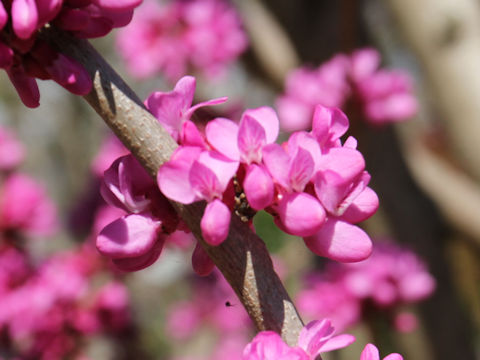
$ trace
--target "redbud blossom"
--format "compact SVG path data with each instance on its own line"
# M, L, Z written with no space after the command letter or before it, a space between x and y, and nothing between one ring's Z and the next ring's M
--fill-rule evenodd
M140 4L141 0L126 0L122 1L102 0L68 1L58 0L13 0L5 7L4 2L0 3L0 68L5 69L21 100L27 107L38 107L40 95L35 78L44 80L51 79L76 95L85 95L91 90L92 82L88 73L78 62L52 48L45 42L37 37L38 32L47 26L54 26L59 29L69 32L76 37L85 38L104 36L115 27L124 26L129 23L133 14L133 9Z

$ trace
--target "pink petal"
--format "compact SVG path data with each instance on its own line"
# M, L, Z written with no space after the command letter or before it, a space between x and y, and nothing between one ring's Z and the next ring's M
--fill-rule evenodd
M271 144L265 146L262 150L263 157L263 161L267 169L275 180L275 182L282 186L284 189L289 190L289 182L288 175L290 164L290 157L280 145L276 144Z
M180 143L185 146L194 146L199 147L205 149L207 148L207 144L206 144L202 135L195 124L192 121L188 120L184 122L180 135Z
M343 348L348 346L354 342L356 340L354 336L349 334L343 334L331 338L321 347L320 351L323 352L327 352Z
M360 359L361 360L380 360L379 352L375 345L371 344L367 344L361 354Z
M266 143L273 143L276 141L279 131L279 121L276 112L270 107L265 106L254 109L248 109L243 113L241 123L245 117L250 117L254 119L264 129L265 135Z
M312 321L305 326L301 331L298 340L297 345L303 349L314 359L320 352L320 350L325 343L334 334L334 329L331 324L330 320L325 319L321 321L317 320Z
M38 13L36 5L35 0L13 0L11 7L12 26L15 33L20 39L28 39L37 29L38 17Z
M137 271L145 268L153 264L157 260L161 253L164 245L163 236L155 244L151 250L143 255L135 257L112 259L112 261L116 267L123 271L131 272L132 271Z
M228 184L238 169L238 162L229 160L219 153L212 151L205 151L200 154L197 160L192 166L192 169L190 173L190 180L193 188L196 189L206 196L205 199L216 196L221 198L223 193L226 189ZM207 174L212 173L212 177ZM202 180L205 175L207 177Z
M203 149L196 147L179 147L174 153L169 161L161 166L157 175L157 182L161 191L166 197L184 204L189 204L199 199L197 199L190 183L189 173L194 161L198 158Z
M366 187L355 199L342 215L341 219L346 221L350 223L357 223L363 221L367 219L371 216L377 211L379 204L379 200L377 194L370 187Z
M320 166L319 160L322 156L322 152L319 144L317 140L309 133L303 131L299 131L292 134L288 140L288 144L287 146L289 154L294 154L301 148L309 152L311 157L314 162L314 168L315 172L319 170Z
M150 204L150 200L146 198L146 193L155 186L153 181L137 160L130 154L117 158L104 173L104 177L100 189L102 196L108 204L115 206L128 212L137 213L144 211Z
M195 194L195 198L211 201L216 198L222 198L223 192L226 189L222 189L221 185L214 171L207 166L195 161L192 165L189 176L190 184Z
M242 161L246 162L248 164L253 162L260 163L262 156L261 150L264 145L266 145L266 134L264 128L254 118L247 115L244 115L240 124L238 134L238 147L240 151Z
M314 170L314 162L310 153L302 148L299 148L296 155L292 160L290 164L290 168L288 174L288 178L290 182L290 186L293 191L299 192L303 191L308 182L311 180Z
M328 154L323 155L320 161L320 171L330 170L338 174L347 181L351 181L361 174L365 167L365 162L361 153L355 149L347 148L332 148Z
M243 183L243 187L249 204L252 208L258 211L270 206L273 202L274 196L274 186L273 181L269 173L261 166L253 164L248 167L246 175Z
M312 127L312 132L315 136L323 148L325 146L330 146L336 142L347 130L349 126L349 121L345 114L339 108L332 108L321 105L317 105L314 112Z
M106 226L97 237L96 242L97 249L104 255L114 259L119 258L136 257L141 256L150 251L159 238L160 222L153 219L151 217L137 214L131 214L118 219Z
M200 244L198 241L192 255L192 265L194 272L200 276L208 276L214 269L215 265L211 259Z
M219 199L215 199L214 201L209 203L205 209L201 222L202 235L207 243L211 245L216 246L222 243L226 239L228 235L231 216L231 213L227 206Z
M177 82L173 91L181 96L182 101L179 106L186 112L190 108L192 104L194 99L194 95L196 87L196 79L191 76L184 76ZM109 0L114 1L116 0Z
M185 116L188 118L190 118L195 111L199 108L207 106L215 105L223 103L227 101L228 99L228 97L222 97L220 98L212 99L207 101L201 102L193 106L186 112Z
M228 158L237 161L240 159L240 154L237 143L238 131L238 125L229 119L221 118L217 118L208 123L205 130L206 136L208 141L212 146L216 150Z
M286 232L292 235L301 236L310 236L318 232L322 227L325 221L325 211L317 199L306 193L286 193L280 201L277 210L280 222L276 221L279 226Z
M371 254L372 248L372 244L370 238L363 230L358 227L334 218L328 218L322 228L315 235L303 238L307 247L317 255L327 257L334 260L342 262L357 262L366 259Z
M181 93L173 92L168 93L158 92L154 92L149 96L145 102L147 108L159 121L166 129L173 138L177 141L179 137L181 127L185 119L183 117L183 111L186 111L184 104L186 101Z

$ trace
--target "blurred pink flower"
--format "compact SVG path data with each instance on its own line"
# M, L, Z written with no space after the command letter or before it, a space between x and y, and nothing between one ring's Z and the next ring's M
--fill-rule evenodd
M221 73L227 64L231 62L243 52L247 45L247 38L241 27L240 20L234 9L225 2L218 0L194 0L158 2L149 0L145 2L137 11L132 23L125 29L118 32L117 41L117 46L126 61L128 69L134 77L145 78L161 71L173 82L192 70L199 70L209 76Z
M331 318L334 325L340 329L356 324L364 316L363 312L367 306L375 306L381 309L396 309L398 305L415 303L424 299L431 295L435 288L435 280L428 272L422 261L412 252L391 243L380 242L375 244L372 254L369 259L353 264L347 264L329 263L323 273L315 272L306 277L305 288L301 290L297 296L297 304L301 312L310 318L326 317ZM413 313L401 313L394 316L392 320L394 327L400 331L412 331L418 323Z
M321 65L317 69L303 68L296 69L289 74L286 81L284 93L276 101L282 129L287 132L310 129L312 125L311 119L316 105L320 104L329 107L341 107L351 98L358 102L362 110L366 121L375 125L407 120L417 112L418 104L413 94L412 80L407 73L399 70L392 70L378 69L380 64L380 54L374 49L368 48L355 51L350 57L342 54L337 55L327 62Z
M34 235L50 235L57 229L57 213L54 205L47 195L43 187L31 178L22 174L15 173L11 175L5 180L0 189L0 229L4 230L14 230L28 233Z

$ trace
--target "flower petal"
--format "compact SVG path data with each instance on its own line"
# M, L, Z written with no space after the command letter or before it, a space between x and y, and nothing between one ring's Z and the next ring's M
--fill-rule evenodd
M371 344L367 344L361 354L360 359L361 360L380 360L379 352L375 345Z
M137 271L145 268L153 264L157 260L161 253L163 248L164 242L164 238L160 237L151 250L143 255L135 257L112 259L112 261L116 267L123 271L131 272L132 271Z
M308 182L311 180L314 170L314 162L310 153L302 148L299 148L295 156L292 160L290 164L290 168L288 174L290 184L290 188L294 191L300 192L303 191Z
M325 221L326 214L324 209L316 198L306 193L288 193L283 196L277 208L279 219L276 219L276 223L286 232L292 235L301 236L310 236L318 232L322 227Z
M240 154L237 143L238 133L238 125L229 119L223 118L217 118L207 123L205 133L208 141L212 146L216 150L231 160L239 161L240 157Z
M240 152L241 159L248 164L253 162L260 163L262 156L261 150L264 145L266 145L266 135L265 130L257 120L249 115L244 115L240 124L238 134L238 141L237 141Z
M379 204L379 200L377 195L373 189L366 187L353 201L340 218L350 223L357 223L363 221L367 219L375 213L378 208Z
M274 197L274 186L273 181L269 173L261 166L253 164L248 167L246 175L243 183L243 187L249 204L252 208L258 211L264 209L272 204Z
M161 166L158 172L157 177L158 185L161 191L166 197L184 204L189 204L197 200L197 199L190 183L189 175L193 163L198 157L203 150L197 147L179 147L173 154L170 160Z
M244 112L242 116L242 122L244 117L250 117L254 119L264 129L265 135L266 143L273 143L276 141L279 131L279 120L275 111L275 110L270 107L265 106L254 109L249 109Z
M354 342L356 340L354 336L349 334L340 334L342 335L335 336L331 338L321 347L320 352L327 352L343 348L348 346Z
M276 144L271 144L266 146L262 150L263 158L263 162L275 181L277 183L287 190L290 190L289 186L289 182L288 175L290 163L290 157L280 145Z
M131 214L118 219L106 226L97 237L96 242L97 249L104 255L113 258L122 258L142 256L151 250L159 237L158 233L161 223L148 216L137 214Z
M322 228L315 235L304 238L306 246L313 252L318 255L342 262L357 262L366 259L371 254L372 248L372 243L368 235L360 228L351 224L339 220L335 218L328 218Z

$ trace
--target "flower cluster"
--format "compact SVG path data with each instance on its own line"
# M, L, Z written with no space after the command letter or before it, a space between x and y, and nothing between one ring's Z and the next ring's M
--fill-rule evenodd
M344 348L354 342L355 338L351 335L345 334L333 336L335 330L332 326L330 320L325 319L321 321L315 320L306 325L301 331L296 346L291 347L286 344L277 333L270 331L263 331L257 334L253 340L245 347L243 354L243 360L315 360L322 353ZM380 360L378 349L372 344L367 344L362 352L360 356L360 360ZM383 360L404 360L401 355L394 353L384 358Z
M117 46L126 61L128 69L134 77L145 78L160 71L164 72L171 81L176 81L181 76L192 70L199 70L209 76L216 75L244 51L247 45L247 38L241 27L239 18L235 10L224 1L218 0L178 0L158 2L153 0L148 0L138 10L135 17L130 25L118 33Z
M264 210L273 215L277 225L287 233L303 237L308 248L318 255L344 262L359 261L369 256L372 244L368 235L355 224L370 217L378 208L378 199L374 191L367 186L371 176L365 171L365 162L361 153L356 148L356 140L350 136L342 145L341 138L348 129L348 119L340 110L319 105L315 111L312 132L295 132L285 144L275 144L279 130L279 121L274 110L268 107L245 110L239 124L225 118L217 118L207 123L203 133L190 118L198 107L223 103L225 98L215 99L192 106L196 79L184 76L177 84L172 92L155 92L144 103L180 145L169 160L159 170L156 185L131 155L119 158L105 173L102 195L108 203L129 213L104 228L97 238L97 246L102 253L112 258L117 265L125 270L136 270L149 265L157 258L167 237L175 231L179 222L164 196L177 202L188 204L204 199L207 203L200 225L203 237L211 245L220 245L228 235L232 211L248 222L257 211ZM198 244L192 261L198 273L208 273L214 266Z
M25 153L24 148L12 133L0 127L0 336L2 340L2 351L16 358L29 359L45 359L76 358L83 354L82 345L86 336L106 334L119 334L127 330L130 325L129 300L126 288L120 283L105 276L103 263L94 248L88 244L75 251L67 251L61 252L47 259L33 258L28 250L28 241L31 236L49 235L56 229L58 221L54 204L47 196L45 190L33 179L16 171ZM94 277L96 285L92 285Z
M312 273L306 278L306 288L298 294L296 303L303 314L310 318L329 317L338 329L342 329L355 324L365 315L372 306L383 311L392 311L402 304L411 304L425 299L431 295L435 288L435 280L427 270L423 262L410 250L403 249L392 243L382 242L375 244L374 250L369 259L355 264L342 264L334 263L328 264L325 271ZM412 331L416 323L413 314L407 313L394 314L394 324L399 331Z
M52 234L57 226L56 208L47 195L44 188L38 182L27 175L19 172L14 169L22 162L24 155L24 148L14 135L5 129L0 128L0 232L6 232L17 235L23 234L43 236Z
M286 81L285 92L277 100L282 128L287 131L294 131L312 128L311 117L317 104L339 107L343 106L349 98L359 104L367 121L372 124L381 124L406 120L416 113L418 105L412 91L412 82L408 74L399 70L392 70L378 69L380 62L380 55L376 50L368 48L355 51L350 57L340 54L315 69L305 67L297 69L290 73Z
M82 38L89 38L103 36L115 27L127 26L132 17L134 8L140 4L142 0L124 0L120 1L104 0L8 0L0 2L0 68L4 68L24 104L29 107L35 107L39 105L39 90L35 79L52 79L72 93L79 95L85 95L90 91L92 84L89 74L79 63L54 49L38 37L39 30L47 26L54 26L60 29L71 32L75 36Z
M202 234L209 244L217 245L224 241L228 233L232 209L248 221L256 211L265 210L274 216L276 224L287 233L303 237L307 246L316 254L344 262L359 261L369 256L372 244L366 233L354 224L369 218L378 208L378 197L367 185L370 177L366 171L363 157L356 147L356 140L350 136L342 145L341 139L348 127L348 119L339 109L319 106L315 110L312 132L295 132L283 146L275 143L279 130L279 121L273 109L267 107L245 110L238 124L226 118L216 118L206 125L204 135L199 131L193 122L179 115L183 111L169 99L177 99L180 94L179 89L189 94L194 92L194 78L185 77L179 81L173 93L155 93L146 102L149 109L181 144L169 161L160 168L157 179L160 190L170 199L186 204L201 200L208 201L201 223ZM186 110L190 107L192 95L182 105Z

